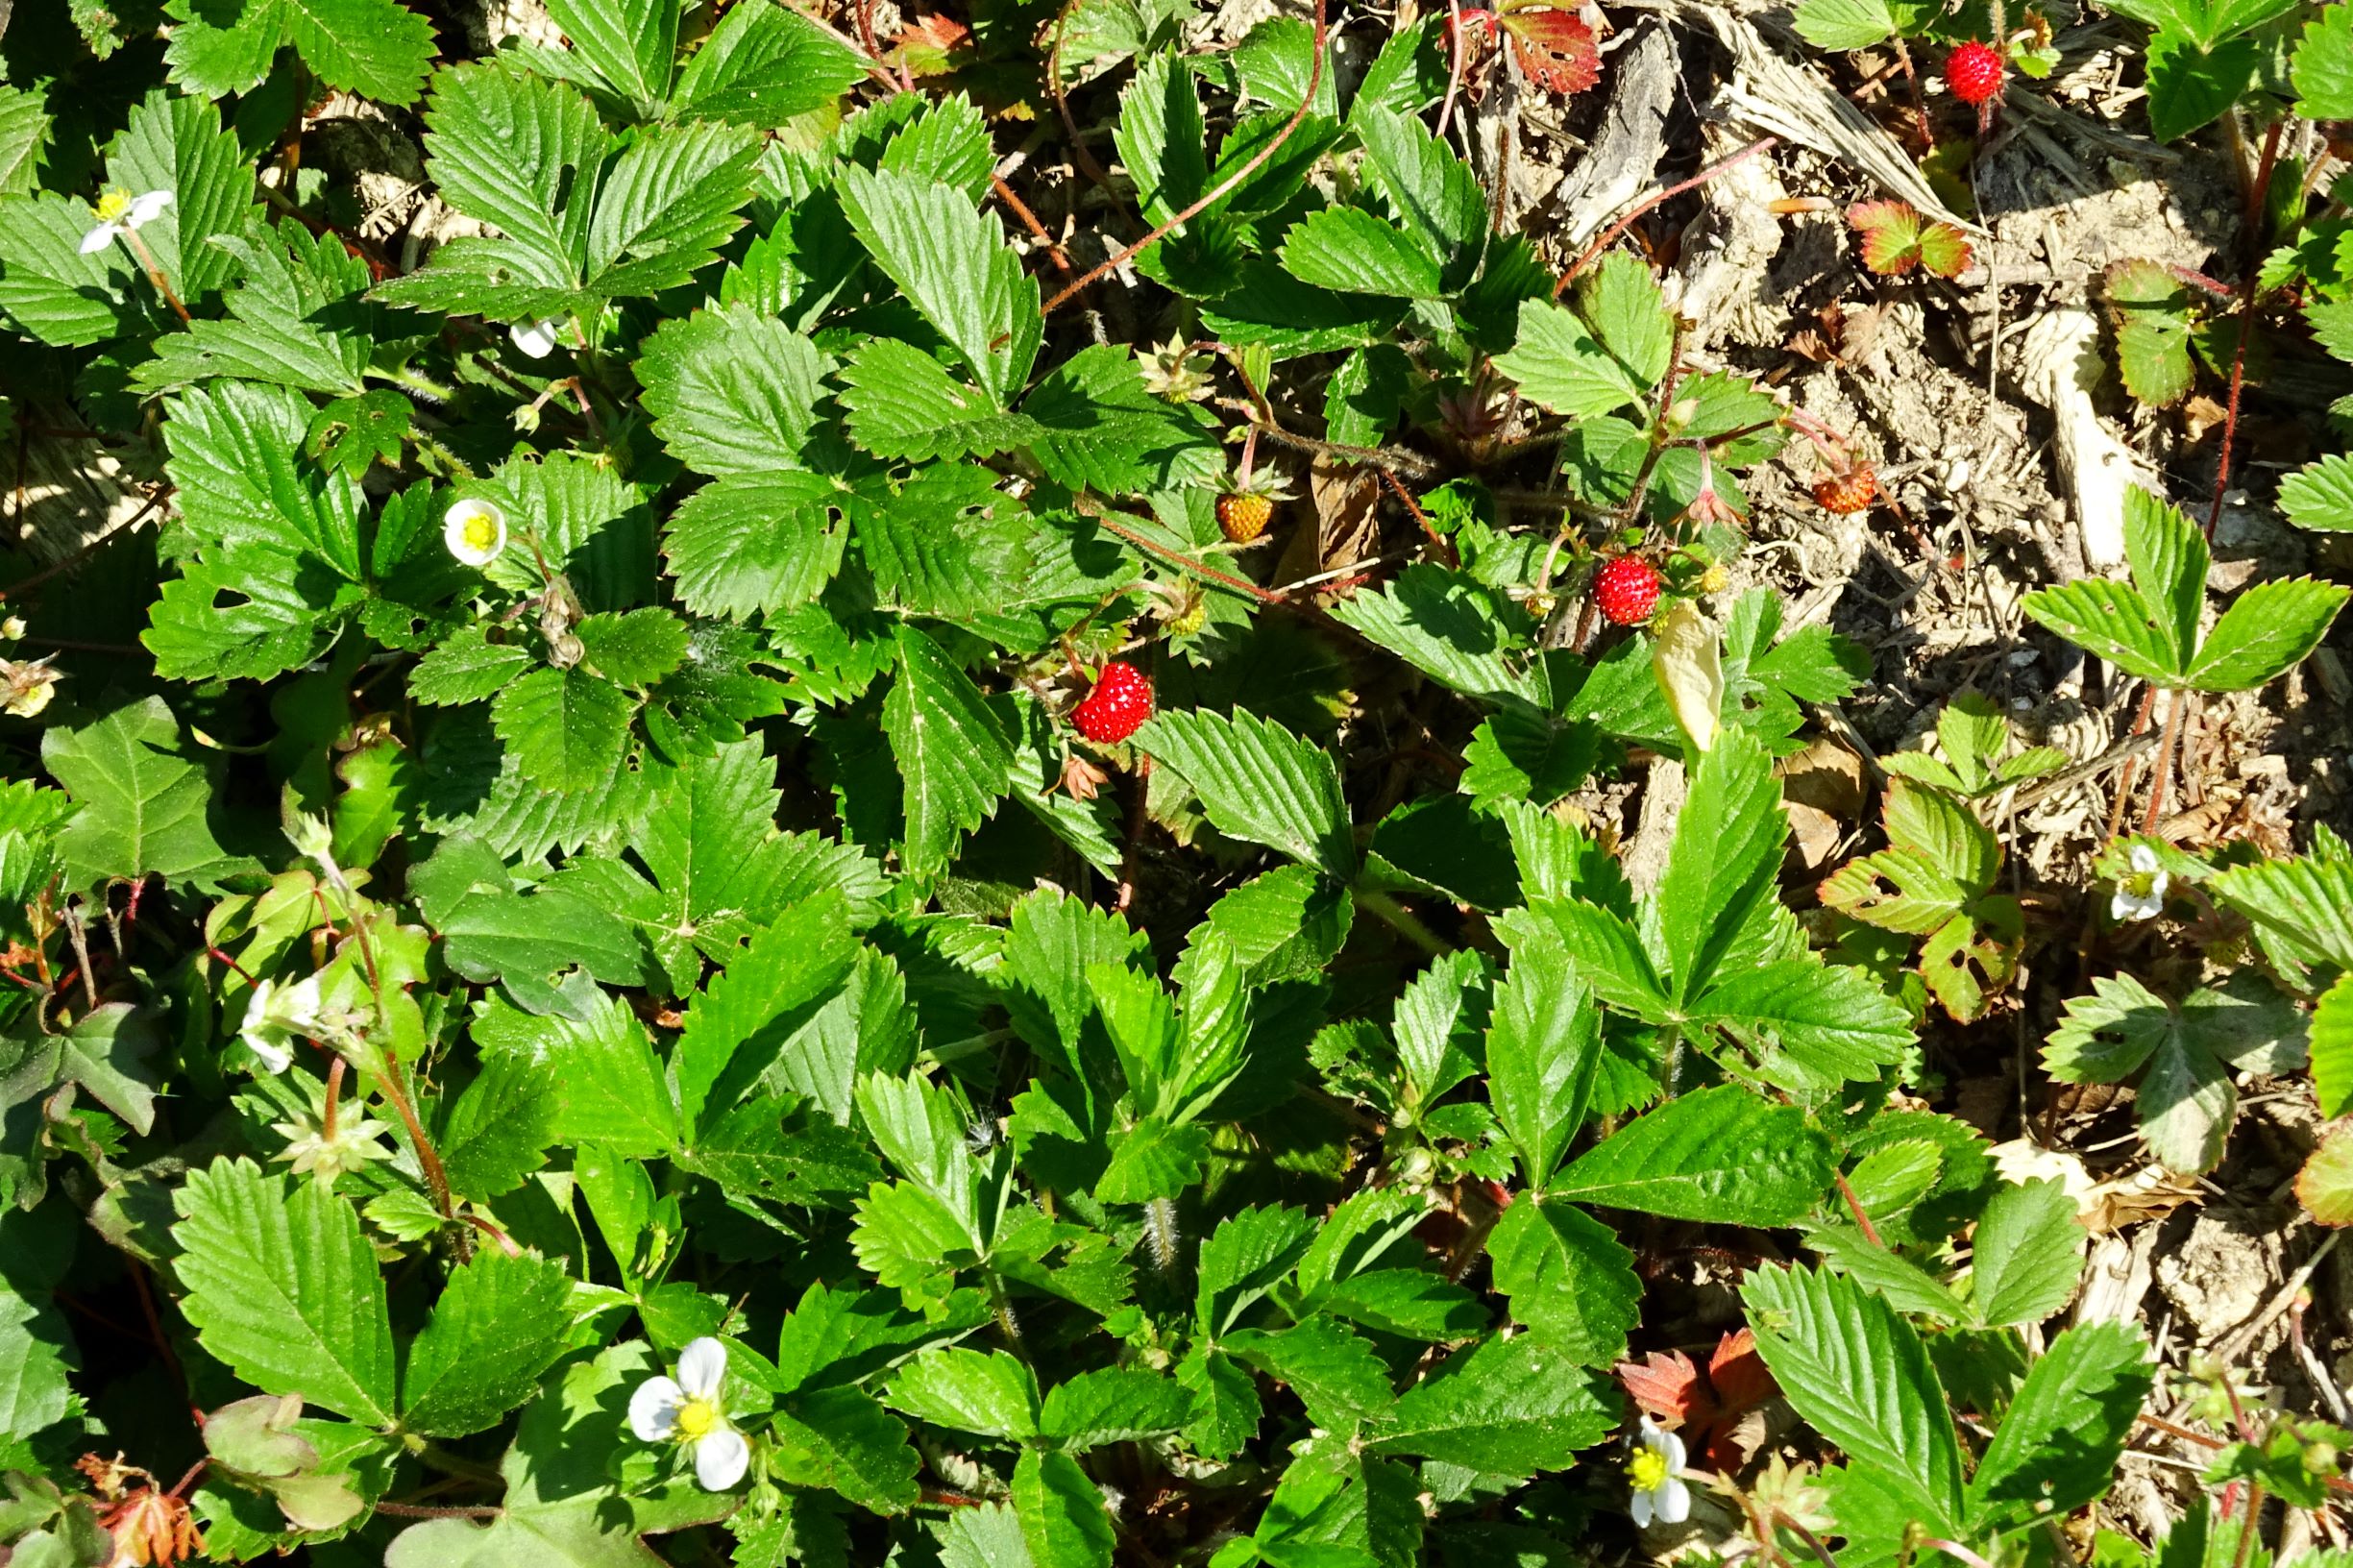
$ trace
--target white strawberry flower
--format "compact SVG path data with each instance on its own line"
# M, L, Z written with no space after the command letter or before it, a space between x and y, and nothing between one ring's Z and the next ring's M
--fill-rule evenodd
M318 977L314 974L289 986L264 979L257 983L249 998L240 1031L242 1040L273 1075L283 1072L291 1063L294 1043L299 1040L318 1037L325 1031Z
M1633 1489L1630 1510L1637 1527L1647 1529L1654 1522L1668 1525L1682 1524L1689 1516L1691 1502L1689 1488L1679 1476L1685 1458L1685 1448L1679 1436L1657 1426L1647 1415L1640 1421L1635 1445L1626 1469Z
M511 341L517 350L530 359L544 358L557 347L561 339L561 322L551 318L542 318L531 322L515 324L509 328Z
M674 1441L691 1447L698 1481L706 1490L724 1491L740 1482L748 1468L749 1449L747 1439L728 1422L719 1397L726 1369L726 1350L719 1338L704 1336L690 1342L681 1354L674 1378L656 1375L639 1385L630 1398L628 1413L631 1430L646 1442Z
M2120 921L2148 919L2160 913L2166 900L2169 880L2155 853L2146 844L2135 844L2130 850L2128 872L2119 878L2111 906L2112 918Z
M486 566L504 550L509 535L502 512L492 503L473 499L457 501L444 514L444 541L451 554L464 564L478 568Z
M106 191L92 208L99 222L82 239L78 250L85 255L95 253L156 218L174 201L173 192L163 190L152 191L135 196L118 188Z

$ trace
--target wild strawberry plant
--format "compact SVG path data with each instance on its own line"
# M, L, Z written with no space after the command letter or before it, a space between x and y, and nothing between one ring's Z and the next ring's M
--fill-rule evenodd
M182 7L75 11L63 73L0 102L0 294L19 430L65 406L149 489L81 559L11 571L0 851L0 1455L11 1561L527 1562L1401 1564L1495 1553L1551 1562L1596 1534L1704 1521L1769 1556L2022 1558L2104 1491L2154 1368L2127 1327L2036 1328L2076 1294L2084 1237L2065 1188L2001 1179L1979 1133L1906 1095L1930 1070L1903 977L1801 923L1776 760L1869 674L1860 650L1725 572L1754 504L1740 477L1801 436L1835 513L1881 499L1875 470L1744 373L1691 366L1661 283L1630 250L1555 258L1494 225L1489 193L1442 134L1454 96L1502 68L1573 95L1601 69L1590 24L1571 10L1509 5L1365 37L1344 70L1332 16L1266 22L1227 54L1182 53L1183 8L1090 6L857 37L767 0L724 10L558 0L562 37L471 58L391 0ZM1887 842L1820 890L1828 908L1925 942L1920 971L1953 1020L1998 1006L2024 938L1985 796L2058 766L1956 704L1942 760L1892 758ZM2261 585L2207 628L2197 530L2150 498L2134 512L2134 581L2047 591L2028 613L2138 676L2175 691L2258 686L2308 653L2345 596L2316 580ZM2164 915L2176 877L2302 997L2324 1113L2349 1109L2342 845L2282 864L2122 844L2111 923ZM2188 1110L2143 1092L2159 1157L2197 1169L2231 1118L2214 1078L2256 1047L2209 989L2173 1002L2122 978L2070 1011L2051 1071L2183 1085ZM303 112L332 88L414 119L442 242L389 250L300 153ZM1067 153L1132 210L1088 252L1033 222L998 112L1038 83L1112 132ZM1698 1254L1738 1260L1746 1323L1699 1370L1660 1328L1660 1283ZM1576 801L1628 773L1687 792L1645 870ZM2283 1424L2226 1452L2215 1474L2288 1492L2327 1433ZM1958 234L1876 212L1886 270L1959 271ZM2264 1061L2288 1066L2302 1002L2270 991ZM1839 22L1844 48L1944 22L1864 12ZM1328 513L1366 530L1339 575L1311 563ZM1742 1418L1777 1400L1805 1426L1769 1454ZM2344 1202L2334 1142L2306 1200L2325 1217Z

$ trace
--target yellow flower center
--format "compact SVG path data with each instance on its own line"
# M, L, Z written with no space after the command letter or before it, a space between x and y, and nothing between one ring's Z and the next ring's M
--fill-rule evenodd
M128 191L118 188L104 191L95 206L94 210L101 223L114 223L123 218L132 208L133 197Z
M1665 1456L1653 1449L1646 1447L1636 1450L1627 1464L1627 1473L1635 1490L1645 1492L1656 1491L1669 1478L1669 1468Z
M2154 894L2157 872L2153 870L2132 870L2120 879L2128 895L2135 899L2145 900Z
M676 1412L675 1431L680 1440L695 1441L705 1436L721 1424L721 1412L716 1403L708 1398L692 1398L682 1404Z
M477 512L467 518L463 525L463 536L469 549L478 552L492 550L498 543L498 523L488 513Z

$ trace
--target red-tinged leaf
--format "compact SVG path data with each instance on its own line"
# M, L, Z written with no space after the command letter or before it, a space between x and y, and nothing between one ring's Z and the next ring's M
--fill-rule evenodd
M903 28L894 37L895 55L914 76L941 75L952 68L951 57L969 44L970 29L950 16L934 13L923 15Z
M962 46L970 37L970 29L951 16L936 13L921 16L897 34L893 41L903 47L931 47L944 53Z
M1763 1403L1774 1395L1777 1386L1757 1351L1751 1331L1745 1327L1724 1336L1710 1360L1706 1375L1722 1412L1736 1412Z
M1652 1352L1640 1362L1622 1362L1614 1370L1635 1404L1666 1426L1682 1429L1693 1447L1720 1470L1735 1469L1745 1462L1753 1441L1744 1445L1739 1428L1746 1417L1778 1390L1756 1349L1752 1334L1745 1329L1723 1335L1703 1373L1681 1351Z
M1965 233L1953 225L1938 220L1931 220L1922 229L1917 252L1923 266L1931 273L1945 279L1956 278L1969 267L1973 255L1972 247Z
M1593 30L1573 12L1544 7L1508 10L1498 18L1512 37L1514 52L1523 71L1542 89L1564 98L1590 88L1599 79L1602 61Z
M1445 24L1449 31L1458 31L1467 42L1476 43L1491 37L1498 19L1492 11L1475 8L1466 8L1448 14Z
M1762 1429L1752 1419L1757 1408L1777 1393L1777 1385L1755 1349L1752 1335L1745 1328L1723 1336L1711 1357L1706 1377L1714 1397L1714 1411L1704 1430L1698 1433L1700 1447L1717 1470L1729 1472L1743 1467L1762 1438Z
M1711 1417L1716 1407L1711 1392L1692 1360L1680 1351L1652 1352L1640 1362L1621 1362L1614 1370L1630 1396L1646 1411L1668 1426L1695 1427Z
M1860 236L1864 265L1873 273L1883 276L1900 276L1921 261L1922 222L1919 212L1900 201L1884 200L1855 204L1847 210L1847 220Z

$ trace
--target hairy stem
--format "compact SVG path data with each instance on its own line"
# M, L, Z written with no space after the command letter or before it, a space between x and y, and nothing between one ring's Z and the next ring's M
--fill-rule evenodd
M1553 290L1553 298L1558 299L1571 282L1640 217L1670 199L1696 188L1777 144L1778 137L1768 135L1681 182L1654 192L1632 208L1593 241L1559 277Z
M1315 0L1311 73L1301 104L1277 135L1235 172L1178 213L1068 284L1044 302L1041 313L1048 315L1100 278L1114 272L1144 249L1219 201L1258 171L1290 137L1313 107L1324 76L1327 37L1327 0Z

